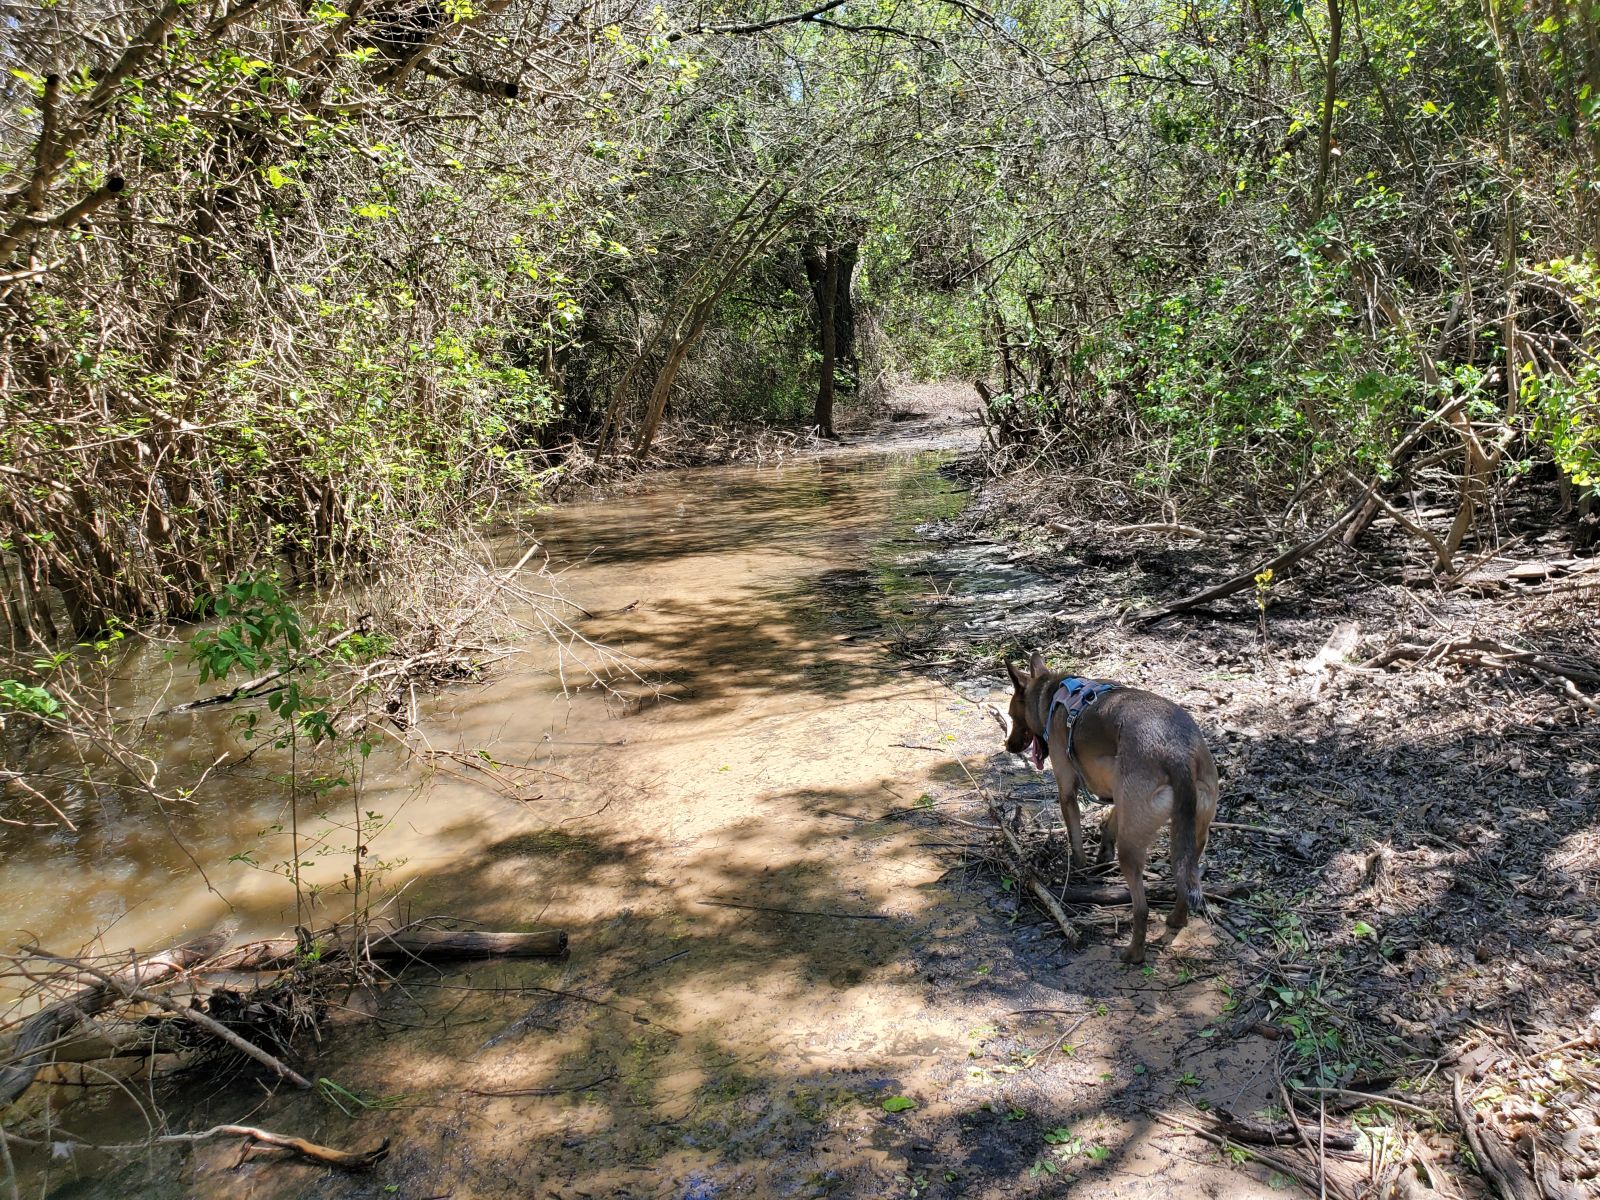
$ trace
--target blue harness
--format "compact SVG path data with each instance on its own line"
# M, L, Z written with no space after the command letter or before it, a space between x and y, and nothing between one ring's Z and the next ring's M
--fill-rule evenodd
M1035 739L1032 757L1037 768L1042 770L1048 747L1048 732L1055 712L1059 709L1065 710L1067 728L1067 756L1072 759L1072 740L1076 722L1089 707L1104 694L1118 687L1115 683L1093 681L1077 677L1067 677L1060 682L1043 713L1041 732Z

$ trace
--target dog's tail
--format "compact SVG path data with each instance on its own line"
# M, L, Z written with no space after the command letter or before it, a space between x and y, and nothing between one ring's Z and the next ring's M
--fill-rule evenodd
M1198 797L1193 764L1185 761L1172 772L1173 803L1172 818L1172 850L1175 890L1185 898L1189 910L1194 913L1205 913L1205 901L1200 882L1199 850L1196 831Z

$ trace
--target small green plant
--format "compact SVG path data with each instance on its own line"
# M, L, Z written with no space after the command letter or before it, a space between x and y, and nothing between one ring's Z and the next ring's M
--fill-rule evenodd
M25 684L15 679L0 680L0 704L10 710L43 719L61 716L61 705L47 689L41 686Z
M1269 567L1254 576L1255 599L1258 615L1260 635L1264 643L1267 636L1267 611L1271 598L1271 593L1274 581L1274 571Z
M236 723L246 741L264 737L275 749L288 751L288 771L284 778L289 815L290 855L273 868L285 874L295 891L297 927L304 927L308 894L301 871L314 864L307 855L347 851L352 857L347 883L352 895L352 917L360 924L363 890L370 891L375 864L367 861L371 838L388 823L380 813L362 809L360 780L375 740L366 730L347 738L336 727L333 695L325 687L335 666L373 652L380 639L368 639L361 631L309 630L300 612L274 576L258 574L227 585L201 605L203 613L214 617L214 626L190 638L188 652L201 684L225 681L238 674L246 675L250 693L263 695L271 721L264 725L258 712L245 712ZM332 848L322 838L309 848L302 837L300 818L303 797L322 797L349 788L352 800L349 828L353 846ZM307 773L302 766L302 749L333 745L339 752L333 772ZM253 853L234 854L230 860L259 866ZM263 832L281 833L281 826Z

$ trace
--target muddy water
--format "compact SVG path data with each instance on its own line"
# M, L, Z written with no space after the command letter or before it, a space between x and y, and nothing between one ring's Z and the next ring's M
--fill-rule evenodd
M559 654L535 637L489 687L460 690L427 704L419 742L435 750L474 758L480 750L525 770L505 771L525 800L516 806L443 756L432 771L414 757L374 755L363 774L363 807L389 822L372 849L390 868L390 882L425 878L466 861L511 829L568 821L588 805L672 792L699 800L755 792L792 773L775 746L711 767L712 778L695 778L726 725L759 727L771 717L800 719L879 671L870 648L885 624L912 611L896 602L937 585L900 567L918 524L955 511L962 493L936 473L936 451L883 457L855 454L772 470L681 471L637 497L557 509L537 522L564 594L577 608L553 605L549 614L572 624ZM0 906L0 930L25 931L56 950L150 948L185 932L225 927L244 935L280 933L295 916L291 895L272 869L288 855L281 757L261 756L218 776L194 806L176 805L154 820L147 799L112 788L67 787L62 806L79 830L0 828L6 887ZM112 685L121 714L132 721L195 696L181 643L165 643L136 650ZM238 736L237 710L224 708L150 721L167 772L174 778L249 748ZM308 881L335 888L348 863L345 796L334 794L326 823L302 812L307 842L325 849L309 855ZM509 542L497 549L514 560L525 547ZM526 611L517 615L532 629L543 619ZM609 684L593 687L593 667Z
M938 842L969 836L929 820L935 810L974 816L973 773L994 775L995 729L972 702L885 654L959 578L929 565L919 527L964 503L933 453L890 449L764 469L677 473L635 497L555 511L541 526L567 596L591 615L574 628L622 655L652 687L613 674L614 690L583 684L584 649L562 658L540 643L486 686L452 691L426 706L421 733L434 749L528 768L516 800L463 773L373 758L362 804L390 822L375 844L406 914L449 913L499 928L566 928L574 949L568 963L486 964L448 973L412 971L379 998L355 997L314 1054L314 1073L335 1083L314 1097L263 1094L256 1084L170 1090L165 1110L176 1126L242 1119L344 1146L394 1137L396 1151L371 1181L265 1159L239 1166L236 1146L24 1168L36 1194L259 1196L775 1196L1050 1193L1062 1172L1100 1179L1106 1196L1171 1191L1173 1162L1138 1107L1154 1076L1217 1008L1215 988L1187 984L1193 964L1149 982L1114 968L1114 946L1097 945L1065 962L1032 917L963 878ZM229 858L247 850L266 861L281 812L266 768L233 785L226 807L171 818L189 850L176 854L164 832L85 796L82 835L11 847L3 915L54 944L154 945L191 929L280 930L292 915L281 880ZM61 1112L71 1129L103 1141L138 1136L151 1098L105 1088ZM214 755L231 735L219 718L205 718L175 736L172 754ZM1210 1195L1257 1195L1255 1187L1219 1168ZM1082 1141L1073 1157L1042 1135L1069 1126ZM155 704L156 681L129 681L130 703ZM915 1107L891 1114L883 1102L900 1095ZM187 857L207 867L209 892Z

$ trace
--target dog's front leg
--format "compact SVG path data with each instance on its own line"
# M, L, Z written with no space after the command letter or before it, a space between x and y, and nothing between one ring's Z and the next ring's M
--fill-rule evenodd
M1062 751L1057 749L1058 742L1053 742L1050 758L1057 785L1059 806L1068 831L1071 854L1071 866L1080 871L1088 865L1083 846L1080 808L1077 797L1078 787L1078 771L1069 757Z

